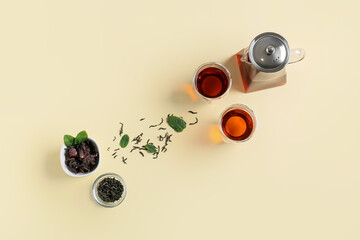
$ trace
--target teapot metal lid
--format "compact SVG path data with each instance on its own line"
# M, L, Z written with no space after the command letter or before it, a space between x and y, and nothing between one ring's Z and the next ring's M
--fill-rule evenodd
M289 60L290 54L290 49L288 43L285 38L280 35L276 33L271 32L267 32L259 35L254 38L249 47L249 58L251 62L259 71L266 72L276 72L280 70L285 67Z

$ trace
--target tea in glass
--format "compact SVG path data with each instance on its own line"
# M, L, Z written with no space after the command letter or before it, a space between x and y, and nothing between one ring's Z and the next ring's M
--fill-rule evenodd
M219 123L220 131L225 141L236 142L240 142L247 141L253 134L256 128L257 124L256 116L252 110L246 106L241 104L236 104L231 106L222 113Z
M226 67L218 63L207 63L200 66L196 71L194 75L193 82L193 87L196 93L202 97L207 100L211 100L220 98L226 95L231 87L232 83L230 72L226 68Z

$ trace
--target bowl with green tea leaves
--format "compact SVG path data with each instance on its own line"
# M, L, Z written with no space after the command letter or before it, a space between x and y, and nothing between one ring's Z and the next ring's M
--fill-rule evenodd
M74 177L83 177L88 176L96 172L100 165L101 161L101 155L100 148L97 142L93 139L89 137L86 131L80 131L75 138L70 135L64 135L64 143L60 150L60 161L62 168L67 175Z

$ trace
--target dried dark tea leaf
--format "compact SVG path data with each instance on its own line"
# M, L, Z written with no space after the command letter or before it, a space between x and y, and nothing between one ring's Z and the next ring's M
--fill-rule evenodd
M161 122L159 124L151 125L150 124L149 128L160 126L164 121L163 117L162 119L161 117Z
M194 125L198 123L198 119L199 118L195 117L195 122L189 123L189 125Z
M98 195L100 199L106 202L114 202L120 199L122 195L124 190L124 186L121 183L121 182L114 178L108 177L102 180L99 184L97 188Z
M121 138L120 143L120 147L123 148L124 148L128 145L129 141L129 136L126 134Z
M168 115L167 120L167 122L171 128L172 128L177 132L182 132L186 127L186 122L182 119L176 116L170 115Z
M132 142L135 142L135 144L139 144L142 140L143 133L140 134L133 139Z
M187 111L192 114L197 114L197 112L193 111L189 110L191 111Z
M123 133L123 123L119 122L119 123L121 126L119 130L119 137L120 135L120 138Z

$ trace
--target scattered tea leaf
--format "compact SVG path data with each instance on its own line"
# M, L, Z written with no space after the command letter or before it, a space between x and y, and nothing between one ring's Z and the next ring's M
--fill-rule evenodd
M177 132L182 132L186 127L186 122L182 119L178 117L172 115L168 115L167 120L168 123L170 127L174 129Z
M74 145L79 144L87 140L88 139L88 135L86 131L82 131L78 133L76 137L74 143L76 144Z
M197 114L197 112L191 111L192 110L188 111L189 113L193 114Z
M135 142L135 144L139 144L142 140L143 133L140 134L133 139L132 142Z
M64 135L64 142L65 146L69 147L75 144L74 143L75 138L73 136L69 135Z
M121 138L120 143L120 147L123 148L124 148L128 145L129 141L129 136L126 134Z
M157 151L155 146L151 144L146 144L148 145L145 145L146 150L152 153L156 153Z
M199 118L195 117L195 122L189 123L189 125L194 125L198 123L198 119Z
M119 130L119 137L120 135L120 138L123 133L123 123L119 122L119 123L121 126Z
M160 126L164 121L163 117L162 119L161 117L161 122L159 124L151 125L150 124L149 128Z

